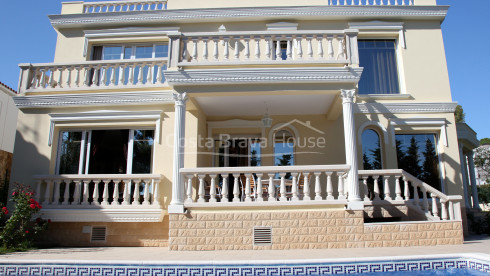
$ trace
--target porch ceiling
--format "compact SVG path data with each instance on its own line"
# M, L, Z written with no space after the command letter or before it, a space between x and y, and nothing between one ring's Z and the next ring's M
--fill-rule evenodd
M263 95L229 96L215 96L195 97L196 101L207 116L260 116L265 114L267 105L269 115L287 115L326 114L337 96L334 94L314 94L312 95Z

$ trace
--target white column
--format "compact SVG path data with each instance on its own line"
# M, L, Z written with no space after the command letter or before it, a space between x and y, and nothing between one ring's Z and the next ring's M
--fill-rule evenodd
M461 168L461 172L464 192L465 206L466 208L470 208L471 204L470 200L469 199L467 185L467 172L466 167L465 156L463 153L463 145L461 144L459 145L459 149Z
M475 169L474 165L473 152L471 152L471 153L467 155L469 171L471 185L472 189L473 199L473 208L478 209L480 208L479 205L478 195L476 179L475 174Z
M358 201L362 204L349 204L356 209L361 208L362 210L363 206L359 193L358 172L357 149L355 130L354 109L353 111L354 102L355 90L341 90L341 93L343 108L344 134L345 142L346 164L351 166L347 181L347 185L349 193L348 198L349 202Z
M188 98L186 93L174 93L175 107L174 137L174 155L172 187L172 200L168 208L168 213L184 213L184 209L183 205L184 201L184 184L181 178L180 169L183 168L184 160L184 154L185 124L186 102Z

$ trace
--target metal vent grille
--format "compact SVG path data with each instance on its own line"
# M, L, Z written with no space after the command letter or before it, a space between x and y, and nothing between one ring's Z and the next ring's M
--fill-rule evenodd
M272 228L270 227L254 227L253 230L253 239L254 245L271 245L272 243Z
M91 240L93 242L105 242L106 240L106 227L92 227Z

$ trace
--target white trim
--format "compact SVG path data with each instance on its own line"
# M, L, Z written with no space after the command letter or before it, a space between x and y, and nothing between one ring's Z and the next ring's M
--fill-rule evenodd
M439 127L439 143L447 147L448 145L446 126L446 119L442 118L413 118L401 119L393 118L389 120L392 127L393 135L393 144L396 144L394 132L395 128L403 130L402 126L409 126L430 127Z
M355 96L359 99L364 100L406 100L411 99L413 98L411 94L408 94L405 93L401 94L358 94Z
M392 31L397 33L401 46L406 50L406 45L404 31L404 22L394 22L374 21L370 21L368 22L349 22L349 28L354 29L358 29L360 32L365 31Z
M48 146L51 146L53 137L54 129L57 124L69 122L92 121L115 121L150 120L155 120L155 132L154 137L155 143L160 143L160 127L161 117L162 111L149 111L139 112L117 111L99 111L95 112L66 113L54 114L50 114L50 128L49 132L50 134L48 142Z
M134 138L134 134L135 130L133 129L129 129L128 141L127 158L127 163L126 174L132 174L132 172L133 158L129 158L133 156Z
M43 218L50 219L54 222L159 222L163 221L164 211L160 206L152 206L152 208L134 208L135 206L131 206L131 208L109 208L111 205L105 207L97 206L93 209L88 208L86 209L65 209L68 208L65 204L62 209L57 209L49 207L47 208L43 208L40 212Z
M274 23L266 24L268 32L269 31L292 31L290 30L296 31L298 26L298 23L284 22L278 22Z
M434 103L360 103L355 105L354 109L355 113L372 114L395 113L453 113L458 103L454 102L438 102Z
M389 143L388 133L386 128L380 123L375 121L367 121L361 125L358 130L358 143L361 143L362 139L362 134L364 131L365 130L372 126L374 126L380 129L383 135L383 139L385 144L388 145ZM374 131L378 132L375 130L374 130Z

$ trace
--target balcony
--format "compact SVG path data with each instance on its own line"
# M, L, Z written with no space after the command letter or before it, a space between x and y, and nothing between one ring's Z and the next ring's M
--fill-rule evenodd
M40 214L54 221L106 221L122 222L126 221L137 222L157 222L163 220L163 208L161 204L160 183L162 176L157 174L137 174L125 175L121 174L111 175L97 175L38 175L33 177L35 185L35 199L41 203L43 208Z
M168 58L160 58L156 59L120 60L102 61L104 60L82 62L64 63L28 64L21 64L21 83L19 89L20 93L31 92L41 92L95 90L143 88L162 87L165 83L164 71L167 66Z

